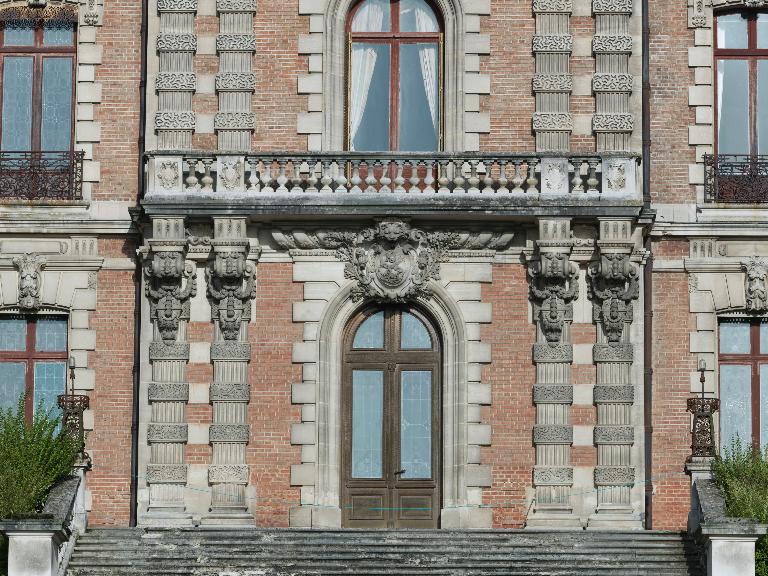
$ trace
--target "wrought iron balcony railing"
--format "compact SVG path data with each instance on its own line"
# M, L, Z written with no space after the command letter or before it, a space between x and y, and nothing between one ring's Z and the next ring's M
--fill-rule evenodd
M637 158L631 155L520 155L473 153L359 153L354 152L252 153L196 152L154 152L147 155L147 199L179 195L199 197L256 197L267 195L393 194L398 195L504 195L531 198L566 196L593 198L637 199L639 195Z
M768 203L768 155L720 155L705 155L705 198L707 202L738 203Z
M83 152L10 152L2 151L0 155L0 199L41 200L78 200L82 198Z

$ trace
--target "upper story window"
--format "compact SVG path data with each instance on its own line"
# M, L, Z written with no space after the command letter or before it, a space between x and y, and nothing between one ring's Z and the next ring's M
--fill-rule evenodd
M738 435L744 447L765 448L768 444L768 324L760 319L741 319L721 322L719 326L719 394L721 403L720 416L720 448L729 446Z
M25 409L27 419L31 420L34 410L41 406L44 410L57 409L57 397L66 391L67 349L67 318L63 316L9 316L0 316L0 409L15 408L20 396L26 392Z
M351 10L348 21L348 30L350 43L348 73L348 145L352 151L437 151L440 146L442 24L436 11L424 0L363 0Z
M72 150L73 142L74 76L76 48L74 22L50 21L17 20L0 22L0 71L2 79L0 129L0 152L59 152Z
M716 89L717 99L717 153L727 155L768 155L768 13L745 12L722 14L716 17L715 28Z

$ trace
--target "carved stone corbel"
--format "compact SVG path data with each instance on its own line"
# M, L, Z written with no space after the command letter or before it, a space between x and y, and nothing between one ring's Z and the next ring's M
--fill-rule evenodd
M196 268L194 264L185 260L185 249L182 244L164 245L164 243L153 242L150 258L145 264L144 269L147 281L145 291L150 303L150 318L155 322L162 339L167 345L177 340L180 321L189 319L190 307L190 298L196 295Z
M40 309L41 301L41 291L42 269L47 265L47 259L32 252L13 258L13 264L18 270L19 275L18 288L18 300L19 308L24 311L35 312Z
M529 295L534 305L534 314L539 323L547 343L553 347L561 343L564 323L570 312L570 305L578 296L578 285L579 269L577 264L570 262L568 253L562 252L540 252L539 259L531 262L528 269L529 281Z
M639 297L639 280L637 266L630 261L630 255L625 253L601 253L599 261L595 262L589 267L588 276L589 280L588 287L589 296L593 303L594 319L601 324L609 345L618 346L621 342L625 325L631 323L633 318L633 301Z
M229 242L223 244L214 240L214 257L206 271L208 291L214 321L218 323L224 341L237 341L242 322L250 320L251 314L251 300L255 295L255 266L246 260L247 241L243 243Z
M745 282L746 310L751 313L762 314L768 310L768 287L767 283L768 275L768 261L753 257L742 262L742 268L746 275Z

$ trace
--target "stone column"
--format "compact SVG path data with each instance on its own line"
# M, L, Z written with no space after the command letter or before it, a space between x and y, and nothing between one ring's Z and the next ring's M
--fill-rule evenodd
M211 304L214 327L214 341L211 346L211 358L214 368L214 375L210 390L210 398L213 405L213 420L209 434L213 452L213 461L209 468L209 481L212 492L211 513L202 520L205 524L252 524L253 518L247 511L246 488L249 482L249 468L246 462L246 447L249 440L247 409L250 398L250 387L248 381L248 367L252 349L248 341L248 326L251 316L251 300L255 294L255 265L248 258L250 244L246 234L246 222L244 218L214 218L214 238L212 242L212 258L207 271L208 296Z
M150 304L150 318L153 324L153 340L150 345L149 356L152 367L152 380L147 388L151 414L147 432L150 454L146 477L149 488L149 510L144 523L167 525L174 522L187 523L191 517L185 513L184 492L187 480L187 468L184 455L187 432L185 406L188 400L189 386L185 378L190 349L186 334L190 311L190 298L196 294L196 266L185 259L187 245L183 218L152 218L153 232L145 265L145 292Z
M533 0L533 8L536 18L536 34L533 39L533 51L535 55L535 73L532 86L536 96L536 111L533 117L533 126L536 136L536 151L568 151L570 147L570 137L573 124L569 106L572 87L572 76L570 72L570 56L572 51L573 41L570 31L570 18L572 10L572 0Z
M570 406L573 401L571 374L573 351L569 330L573 319L572 303L578 296L579 266L568 259L573 245L570 236L570 221L565 218L539 221L539 239L536 244L538 259L531 262L529 268L529 295L533 305L533 317L537 327L537 341L534 345L533 354L537 376L533 397L536 408L536 422L533 433L536 455L534 473L535 505L525 527L580 527L579 518L572 513L571 490L573 483L573 468L571 462L571 448L573 441L573 430L570 420Z
M594 346L593 355L597 368L597 381L594 390L594 401L597 407L597 425L594 431L594 441L597 448L597 465L594 475L598 503L596 512L590 517L589 527L594 529L611 528L641 528L641 518L633 508L631 496L636 474L632 454L634 442L633 408L635 396L632 374L635 350L630 340L630 330L634 312L633 301L639 297L639 269L631 260L634 244L632 237L632 222L628 220L606 220L600 222L599 260L591 265L589 271L589 291L593 304L593 318L597 325L597 342Z

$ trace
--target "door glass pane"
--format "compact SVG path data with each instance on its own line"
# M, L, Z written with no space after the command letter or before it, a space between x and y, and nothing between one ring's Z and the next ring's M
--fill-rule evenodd
M402 314L401 335L401 349L431 349L432 345L431 339L428 330L418 318L412 314L405 312Z
M17 57L5 56L3 63L3 82L2 135L0 145L0 149L7 151L31 151L32 101L33 61L32 57Z
M43 36L43 44L49 46L71 46L74 41L74 23L58 21L48 21L44 23Z
M717 64L718 116L718 153L723 154L750 154L749 125L749 85L748 62L744 60L718 60Z
M390 0L365 0L356 11L351 24L351 32L389 32L391 29L391 17Z
M352 478L382 478L383 426L383 372L367 370L353 370L352 384Z
M38 319L36 329L36 350L43 352L55 352L66 351L67 337L67 318L42 317Z
M400 47L400 58L399 149L403 151L436 151L438 146L439 97L437 43L421 43L419 44L405 44Z
M400 0L400 30L403 32L410 32L433 33L439 32L439 26L437 18L432 8L423 0Z
M750 324L747 322L722 322L719 326L720 353L737 354L749 354L751 350L750 339Z
M741 14L725 14L717 17L717 48L739 49L748 47L748 35L747 20L745 16Z
M432 474L431 464L432 460L432 420L431 371L403 371L401 375L401 424L400 437L401 469L406 470L400 477L404 479L418 479L431 478Z
M757 122L757 142L758 154L764 155L768 155L768 59L757 61L757 112L756 116Z
M4 318L0 320L0 351L21 351L26 350L26 335L27 323L25 319Z
M357 151L389 151L390 101L390 49L388 45L364 43L353 43L351 59L349 122L349 129L351 148Z
M377 312L365 320L358 328L353 341L353 349L379 349L384 347L384 312Z
M25 385L26 363L20 362L0 362L0 409L16 408L20 396L24 393Z
M743 447L750 447L752 437L751 396L751 367L747 365L720 365L720 398L721 402L720 419L720 441L721 453L725 447L729 447L738 435Z
M42 401L42 409L46 412L50 411L52 416L58 416L57 396L65 393L66 379L66 362L35 362L34 371L34 407L36 411Z
M34 45L34 22L30 20L17 20L5 22L4 37L4 45L9 46L30 46Z
M768 48L768 13L760 13L757 17L757 49L764 49Z
M760 437L761 447L764 451L768 446L768 365L760 365L760 398L761 402L760 411Z
M52 57L43 59L43 83L42 106L41 143L42 151L64 151L70 149L72 100L72 62L71 58Z

